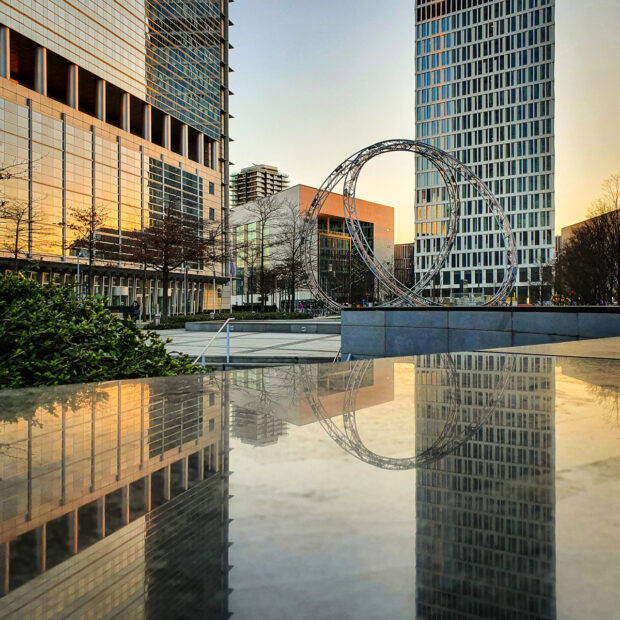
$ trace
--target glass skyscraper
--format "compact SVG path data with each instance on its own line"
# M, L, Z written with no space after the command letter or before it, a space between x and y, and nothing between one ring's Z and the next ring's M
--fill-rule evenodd
M23 264L40 263L33 271L42 282L53 276L65 281L75 278L79 249L71 216L77 211L102 214L103 221L97 232L97 249L91 291L109 296L113 305L124 305L141 298L147 313L157 309L164 294L153 270L145 274L131 247L136 233L161 216L162 206L170 203L195 230L228 229L228 57L228 0L126 1L88 0L77 5L66 0L0 0L0 167L8 167L12 178L1 180L2 198L15 205L25 205L24 217L18 225L12 217L0 221L0 262L4 268L15 258ZM213 295L213 267L197 262L174 274L168 292L171 312L199 311L215 303L226 304L227 261L216 268L216 285L224 295Z
M464 353L452 355L452 369L438 356L419 356L416 360L416 454L429 448L449 422L454 391L459 394L457 434L480 422L490 409L491 415L466 443L438 461L418 468L416 478L416 598L417 618L524 618L552 620L556 618L555 481L555 370L553 358L544 356L517 356L513 358L485 353Z
M517 251L516 295L519 302L538 301L545 266L552 260L554 234L554 0L416 0L416 138L448 152L473 170L487 185L507 214L515 236ZM435 297L489 296L502 280L503 247L497 226L481 199L465 185L461 185L461 223L452 255L426 293ZM415 266L417 280L429 268L440 249L447 225L449 210L441 179L430 163L418 157L416 164L416 235Z

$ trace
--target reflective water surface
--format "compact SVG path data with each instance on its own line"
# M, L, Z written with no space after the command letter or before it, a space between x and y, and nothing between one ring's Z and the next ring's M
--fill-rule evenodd
M620 361L548 356L459 353L217 373L209 375L0 392L0 618L100 617L197 618L458 618L613 618L617 613L620 572Z

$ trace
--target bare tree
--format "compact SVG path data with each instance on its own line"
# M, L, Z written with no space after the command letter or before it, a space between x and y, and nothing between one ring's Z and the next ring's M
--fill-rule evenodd
M149 282L148 273L148 256L150 249L150 244L146 235L142 235L140 230L126 232L123 241L123 258L131 262L140 264L141 268L142 297L140 307L140 319L143 320L150 312L150 308L147 312L147 283ZM149 300L148 309L151 305ZM151 292L149 287L149 298Z
M216 266L226 262L228 258L224 242L224 237L221 223L213 223L205 228L203 235L204 246L202 259L209 265L212 271L213 281L213 311L216 312Z
M569 296L575 301L588 304L607 303L620 299L620 212L619 208L620 190L620 172L603 181L603 195L594 202L588 213L589 218L573 231L572 236L556 259L556 293Z
M276 220L282 208L282 204L275 195L271 195L247 204L245 208L252 217L252 221L256 222L257 232L258 260L258 271L259 279L258 288L261 300L261 310L265 310L266 296L267 293L266 288L265 276L268 262L268 256L275 245L275 237L269 234L270 220Z
M17 271L19 263L19 256L28 254L29 246L29 233L34 223L31 210L27 203L7 200L0 201L0 220L2 228L0 235L2 239L2 249L10 253L13 259L14 265L13 270Z
M93 269L98 251L102 250L100 230L102 230L108 214L108 210L101 206L94 205L87 207L70 207L67 228L75 233L75 237L69 247L74 250L79 258L80 251L85 251L87 255L86 272L87 276L87 288L88 294L92 294L93 282Z
M18 161L11 164L0 164L0 181L5 181L14 178L25 178L28 172L28 161Z
M0 238L1 248L11 254L14 264L14 270L17 271L19 263L19 256L29 254L32 230L38 221L38 213L33 210L32 205L27 202L14 199L8 196L5 191L4 182L14 179L25 179L28 171L28 162L18 162L12 164L0 165L0 180L3 184L0 194Z
M285 280L289 298L289 311L293 312L297 289L305 282L302 253L304 242L304 217L300 214L298 205L291 201L282 203L280 211L275 219L276 229L274 236L274 243L276 254L275 266L277 270L274 274L276 283L280 280Z
M150 266L161 274L163 292L162 303L162 321L168 320L168 290L171 272L185 263L202 260L209 244L209 240L204 237L201 222L194 217L189 217L180 211L174 201L168 201L164 206L161 213L152 213L149 226L135 234L137 253L135 257L130 259Z
M553 264L543 263L542 256L540 249L537 253L538 258L538 262L537 266L531 268L531 277L528 283L530 292L530 302L534 304L542 304L551 298L554 281Z

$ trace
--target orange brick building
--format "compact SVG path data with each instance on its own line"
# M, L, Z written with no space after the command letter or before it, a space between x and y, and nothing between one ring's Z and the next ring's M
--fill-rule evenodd
M377 301L379 292L374 278L357 253L347 231L341 194L331 193L324 203L318 218L318 279L323 290L340 303L355 305ZM356 208L362 229L375 255L389 270L393 271L394 251L394 209L389 206L356 198ZM304 185L296 185L274 195L274 199L284 205L297 205L301 217L306 213L318 189ZM237 288L232 304L242 305L258 295L248 276L248 269L241 256L236 255ZM255 225L252 214L248 209L249 203L233 210L231 219L235 233L233 237L239 238L243 234L246 243L254 233ZM295 294L297 304L300 300L305 306L313 297L312 291L301 288ZM277 225L270 223L268 235L277 234ZM273 263L277 263L277 250L273 250L269 260ZM280 306L280 299L271 299L269 303Z

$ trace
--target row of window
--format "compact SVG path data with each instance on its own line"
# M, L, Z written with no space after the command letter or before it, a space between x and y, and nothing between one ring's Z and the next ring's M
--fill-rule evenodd
M462 253L452 252L449 263L442 272L444 280L443 284L450 285L448 269L459 269L477 267L502 267L506 265L504 251L474 251L470 253ZM435 239L416 239L416 280L420 279L429 268L433 265L436 258L437 251L429 251L428 247L432 245L438 246ZM517 250L517 261L519 265L530 265L530 276L534 273L531 269L546 264L551 260L553 250L549 247L543 248ZM477 270L464 279L471 284L481 284L485 283L482 270ZM494 276L493 269L488 269L486 283L495 284L503 280L503 271L499 270ZM519 267L519 282L538 281L538 277L528 277L528 267ZM461 277L458 272L452 272L454 279L452 283L457 286L461 284ZM551 238L551 230L541 231L541 235ZM437 284L439 284L439 276L437 276Z
M507 70L524 68L528 66L551 61L553 49L550 44L533 47L517 52L486 57L482 60L474 60L478 55L478 50L481 45L484 52L484 44L474 44L457 49L418 56L416 60L416 73L446 68L450 65L454 65L452 68L456 77L471 77L472 74L481 75Z
M492 127L487 126L483 129L472 130L470 127L473 116L463 116L465 117L417 123L416 128L416 138L421 139L459 131L453 137L454 147L457 148L501 142L518 140L521 144L524 139L533 138L543 135L553 136L553 119L549 118L527 122L514 122L506 126ZM476 152L480 149L474 149L470 152Z
M461 208L460 232L464 234L499 230L498 224L488 212L487 207L479 200L465 203ZM537 211L541 200L535 200L532 195L529 201L523 200L523 206L519 206L523 213L508 213L506 217L513 230L551 226L552 222L551 211ZM449 216L449 207L445 204L441 205L435 204L430 206L418 206L416 210L416 220L420 234L446 234L446 221ZM474 243L474 248L493 248L493 243L491 239ZM515 205L527 196L512 196ZM535 238L538 239L538 230L535 230ZM520 237L525 240L525 246L529 245L526 238ZM436 229L428 224L438 225ZM472 249L471 244L464 249Z
M552 69L550 61L533 66L503 71L503 67L484 71L477 71L474 63L469 63L453 67L449 67L416 74L416 88L426 88L432 86L446 84L456 80L462 82L473 77L477 78L471 87L472 90L498 90L507 87L519 86L523 84L532 84L539 81L548 80L552 74ZM497 65L503 65L502 61Z
M515 87L495 92L490 92L492 90L491 78L484 78L482 82L478 79L421 89L416 91L416 105L447 101L451 99L457 99L462 96L467 99L495 95L497 101L496 105L508 105L526 103L546 98L550 99L553 95L553 85L552 81L525 86ZM480 92L480 85L487 87L485 92ZM492 103L486 107L492 107Z
M548 101L496 108L477 112L472 110L472 98L417 107L417 121L424 121L439 122L431 120L434 118L441 119L441 128L443 133L450 130L473 129L518 122L533 119L537 121L546 116L552 116L552 102ZM444 118L456 112L459 116L452 118Z
M506 54L529 47L538 46L552 42L552 26L546 26L512 34L504 34L503 25L495 27L493 23L487 25L440 35L426 39L416 39L416 56L421 56L446 50L446 51L463 46L472 46L470 59L475 59L498 54ZM469 58L461 58L465 61Z
M428 14L419 15L416 30L416 38L423 38L450 31L473 26L495 20L509 23L512 30L528 28L547 22L551 23L553 19L553 9L551 5L551 0L531 0L531 6L519 8L499 2L495 4L469 10L464 10L471 7L465 6L461 9L453 9L457 11L453 15L444 17L440 19L434 19Z
M515 177L498 180L486 180L486 185L496 198L504 211L531 208L553 208L553 193L545 190L553 190L553 178L552 173L529 176ZM438 173L429 172L417 175L417 182L420 189L416 190L416 205L431 204L448 200L445 188ZM474 196L471 192L469 184L461 186L460 195L461 200ZM525 194L527 192L534 195L532 199L524 195L519 197L519 203L510 198L511 202L505 202L506 195L519 194ZM471 169L479 178L483 178L483 172L487 170L487 166L475 165ZM538 194L541 191L545 193Z

